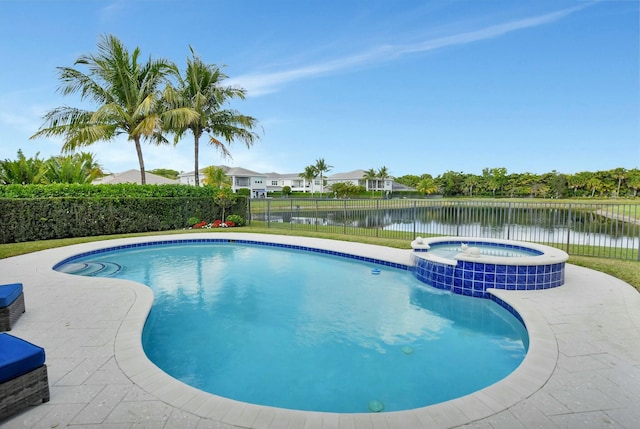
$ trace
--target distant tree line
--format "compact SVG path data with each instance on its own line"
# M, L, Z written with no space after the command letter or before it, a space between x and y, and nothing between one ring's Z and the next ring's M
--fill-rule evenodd
M439 194L449 197L461 196L476 197L519 197L542 198L599 197L637 197L640 189L640 169L630 169L618 168L606 171L586 172L581 172L573 174L565 174L555 171L543 174L523 173L508 173L506 168L483 168L482 175L468 174L462 172L448 171L434 178L430 174L416 175L406 175L395 179L396 182L412 187L425 194Z

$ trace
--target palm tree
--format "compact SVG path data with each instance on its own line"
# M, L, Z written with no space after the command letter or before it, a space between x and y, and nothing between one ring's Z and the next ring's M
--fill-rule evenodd
M384 181L388 178L390 177L386 166L382 166L378 171L378 176L382 182L383 186L383 188L381 191L381 197L384 193Z
M231 179L221 167L209 166L202 170L205 176L203 181L205 185L210 185L216 188L231 187Z
M333 167L333 166L326 164L324 159L322 158L316 160L316 164L314 166L320 176L321 188L321 193L324 193L324 185L323 174L330 171Z
M468 191L469 196L473 196L473 192L474 188L478 186L479 182L479 180L477 176L470 174L469 175L465 177L463 184Z
M311 183L311 190L313 196L314 190L313 182L316 177L317 177L319 173L316 168L315 166L311 165L306 167L305 168L304 172L299 174L299 176L310 183Z
M438 190L438 186L436 182L433 178L424 176L417 185L416 188L419 192L428 195L436 193Z
M633 197L636 197L638 193L638 190L640 190L640 170L636 169L632 169L628 171L628 178L627 185L629 189L633 190Z
M364 172L363 177L365 180L366 186L366 190L369 191L370 189L369 182L378 177L378 174L375 169L372 168Z
M591 197L594 197L597 190L601 191L603 184L601 180L597 177L594 175L587 180L586 185L591 191Z
M627 174L627 170L623 168L617 168L611 171L613 178L617 179L616 198L618 198L620 194L620 190L622 182L626 179Z
M194 156L195 186L199 186L199 142L202 135L207 132L209 139L209 143L217 148L225 158L231 156L225 141L230 145L237 139L243 141L249 149L258 137L252 130L257 126L257 119L241 114L234 110L222 108L227 101L236 98L244 100L246 90L221 84L227 77L218 66L205 64L190 47L192 57L187 59L187 65L184 76L178 76L178 89L171 88L167 91L166 96L170 106L189 108L197 112L198 116L188 123L167 124L167 129L175 133L175 144L189 129L194 135ZM223 140L216 138L220 136Z
M139 63L140 50L136 47L131 54L115 36L102 36L98 46L98 54L80 55L74 65L86 66L88 73L69 67L58 67L61 84L59 89L63 95L80 94L81 100L87 99L97 104L97 109L93 111L66 106L55 108L44 115L45 125L30 138L57 136L64 136L63 152L72 152L81 147L88 146L99 141L110 141L123 134L135 144L141 175L141 183L146 184L145 168L140 141L145 140L159 144L167 142L162 133L162 123L166 122L175 126L193 121L197 118L197 113L188 108L162 109L160 86L167 83L168 76L176 73L175 66L165 60L149 60L145 63Z

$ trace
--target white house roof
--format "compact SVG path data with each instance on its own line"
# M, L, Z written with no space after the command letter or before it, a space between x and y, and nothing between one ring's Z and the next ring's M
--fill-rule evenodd
M269 172L271 173L265 173L264 176L266 176L271 179L301 179L300 174L301 173L287 173L283 174L274 172Z
M220 166L224 171L225 169L226 174L230 176L266 176L265 174L239 167L234 167Z
M214 167L220 168L224 171L226 175L231 176L239 176L243 177L248 176L256 176L263 177L268 175L261 173L257 172L247 169L239 167L231 167L222 165ZM195 171L191 171L189 172L184 172L179 175L181 177L185 177L194 176ZM206 167L198 170L200 175L205 174L203 173Z
M141 184L141 174L139 170L132 169L119 173L111 174L97 179L92 182L94 184L109 184L132 183ZM170 179L147 172L145 172L146 184L179 184L179 181Z
M337 173L333 175L329 176L325 176L327 180L331 181L338 180L358 180L362 179L365 173L365 171L360 169L361 170L356 170L349 172L341 173Z

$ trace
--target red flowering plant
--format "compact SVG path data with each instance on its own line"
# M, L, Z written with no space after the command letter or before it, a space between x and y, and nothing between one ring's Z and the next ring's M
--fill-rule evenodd
M191 221L195 222L199 219L193 218L189 218L189 223L193 229L203 229L232 227L236 227L243 226L244 220L239 216L235 215L231 215L227 217L227 221L224 222L220 219L215 220L212 224L205 221L200 222L191 224Z

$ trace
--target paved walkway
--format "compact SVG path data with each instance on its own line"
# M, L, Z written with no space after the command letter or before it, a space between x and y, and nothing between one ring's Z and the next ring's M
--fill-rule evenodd
M151 291L144 286L129 281L72 276L52 271L50 267L66 257L96 248L142 241L148 237L78 245L0 260L0 281L24 283L26 310L11 333L46 348L51 393L50 402L33 407L1 423L2 428L316 428L537 428L639 428L640 423L640 294L627 284L604 274L570 265L566 268L566 284L559 288L541 291L496 291L499 296L518 310L525 320L531 337L529 352L521 367L503 381L466 397L412 411L374 414L342 414L299 412L245 404L201 392L170 378L145 358L140 342L140 334L152 300ZM245 238L328 248L398 262L409 262L409 251L352 243L303 238L225 233L225 238ZM163 239L176 240L179 236L171 235ZM201 236L190 234L187 238L192 239ZM211 232L201 237L212 238Z

